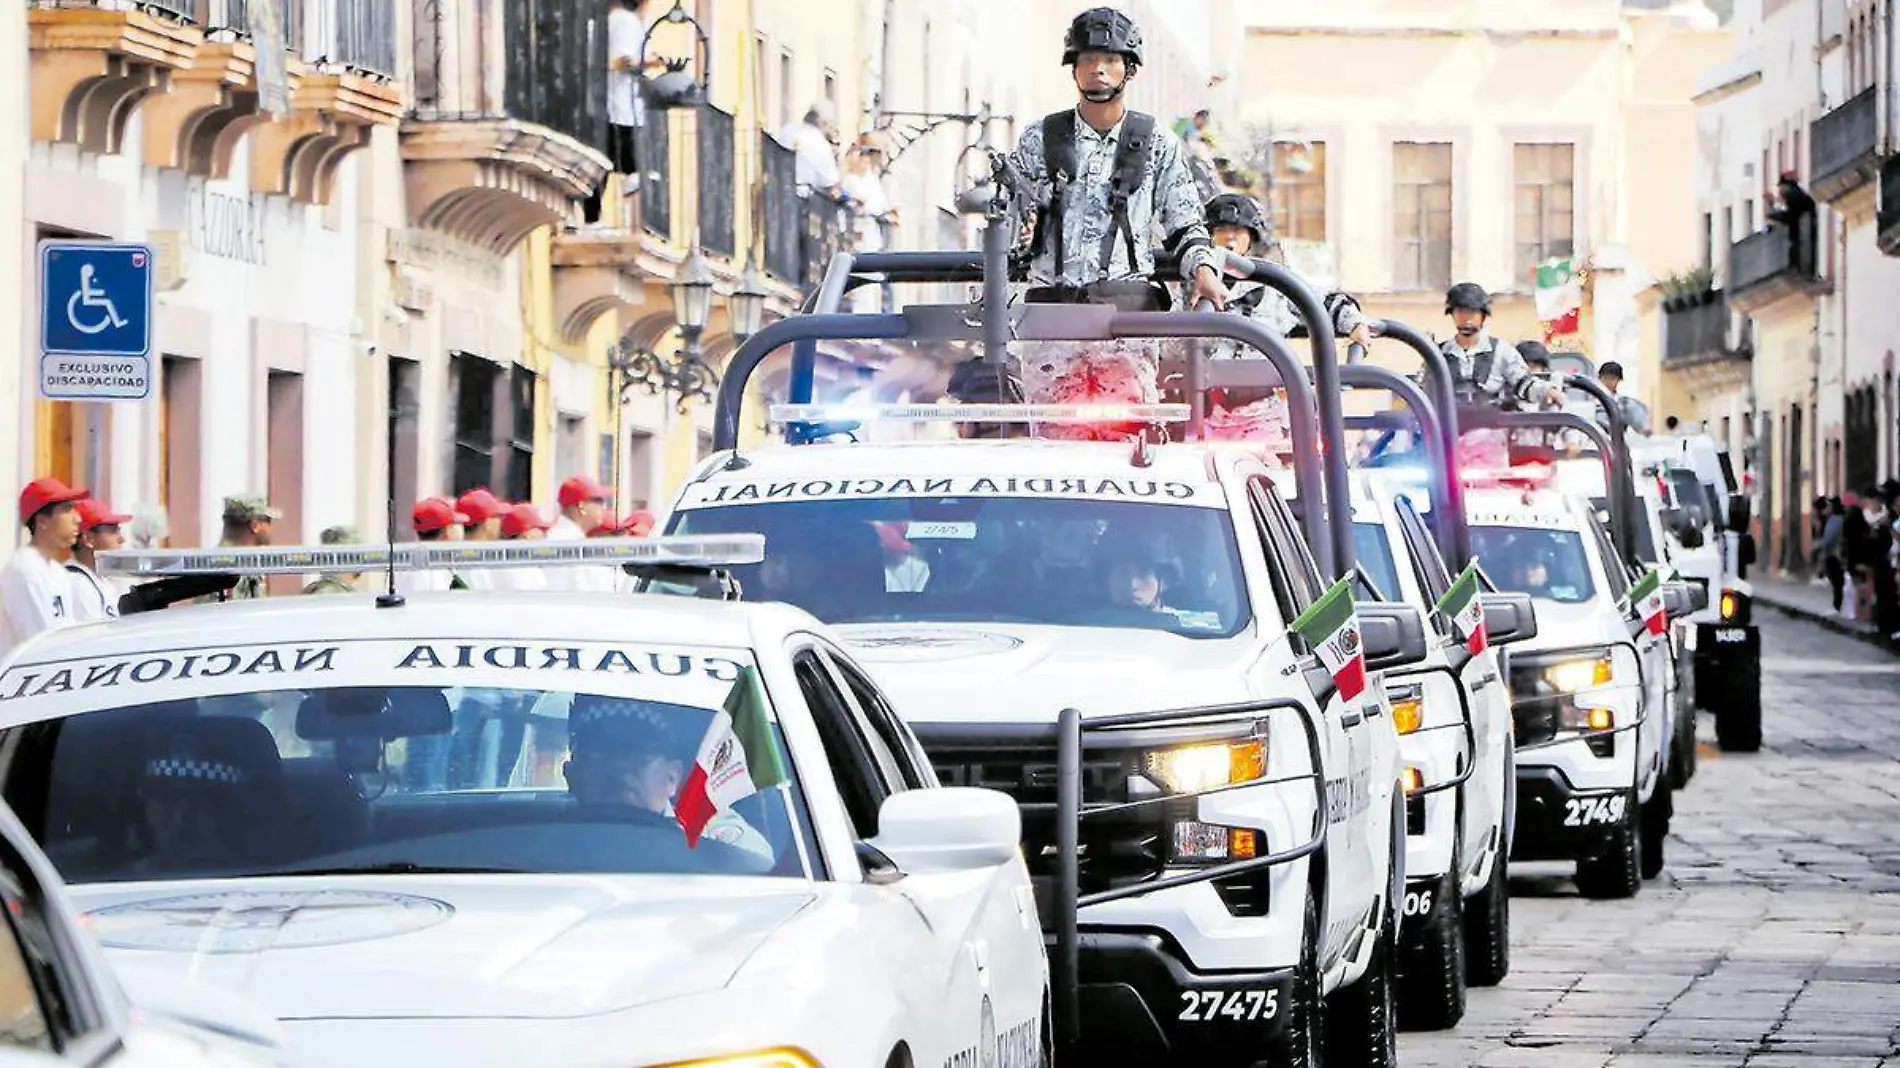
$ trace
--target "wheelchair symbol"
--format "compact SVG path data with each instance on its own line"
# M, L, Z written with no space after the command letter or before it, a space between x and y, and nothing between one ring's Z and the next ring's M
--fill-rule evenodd
M102 289L96 288L93 281L95 270L92 264L82 264L79 269L80 285L67 301L67 318L72 328L88 335L96 335L110 328L123 328L128 322L120 316L113 301ZM81 318L81 309L90 309L85 322Z

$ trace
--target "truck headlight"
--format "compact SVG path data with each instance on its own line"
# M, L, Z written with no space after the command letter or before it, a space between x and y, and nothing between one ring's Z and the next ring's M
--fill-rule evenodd
M1266 746L1264 740L1250 740L1245 742L1196 745L1148 753L1144 761L1145 771L1173 793L1192 794L1250 781L1264 776L1266 763Z
M1571 659L1552 663L1544 667L1544 676L1551 686L1560 692L1574 693L1609 684L1612 680L1612 662L1608 656Z
M1392 712L1395 727L1400 736L1417 732L1423 724L1422 686L1409 686L1394 688L1387 693Z
M1242 742L1195 745L1146 753L1143 762L1144 772L1173 794L1192 794L1257 780L1265 776L1267 752L1265 739L1252 739ZM1233 828L1192 820L1176 820L1172 825L1170 858L1173 863L1203 863L1250 859L1258 855L1258 833L1251 828Z
M1568 705L1559 709L1559 728L1565 730L1600 732L1613 730L1615 725L1614 711L1608 708Z

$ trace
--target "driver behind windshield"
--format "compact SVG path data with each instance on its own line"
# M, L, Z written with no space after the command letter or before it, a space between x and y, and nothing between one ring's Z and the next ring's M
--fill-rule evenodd
M648 701L577 694L569 711L569 758L562 768L572 797L584 810L648 813L669 820L675 819L674 802L689 770L683 755L696 738L686 739L679 730L690 711L668 712ZM702 836L773 859L774 855L768 840L734 811L726 810L713 817Z
M1166 588L1158 568L1151 560L1139 555L1122 554L1109 560L1106 567L1109 599L1113 607L1141 609L1158 611L1164 609L1163 598Z
M218 869L254 862L248 834L255 816L250 789L257 778L219 734L180 729L163 754L148 759L142 767L137 793L142 816L141 855L127 869L141 874ZM263 728L253 721L230 719L227 725Z

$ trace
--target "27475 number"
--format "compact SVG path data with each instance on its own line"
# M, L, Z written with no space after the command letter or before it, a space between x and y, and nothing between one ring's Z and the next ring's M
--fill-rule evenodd
M1271 1020L1277 1016L1280 1005L1280 991L1276 989L1235 991L1187 991L1180 993L1184 1006L1178 1018L1184 1021L1202 1022Z
M1622 822L1627 811L1628 796L1620 794L1566 798L1564 826L1573 827L1612 825Z

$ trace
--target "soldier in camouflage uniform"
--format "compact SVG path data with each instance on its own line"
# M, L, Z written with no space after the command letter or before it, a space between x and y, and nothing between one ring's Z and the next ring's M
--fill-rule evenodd
M282 512L270 504L266 495L254 493L225 497L223 511L223 531L218 547L256 547L271 545L274 522L282 518ZM231 592L230 598L256 599L265 596L265 581L261 575L245 575Z
M347 575L327 575L307 584L301 592L306 595L356 592L356 583L363 577L360 573ZM354 545L360 540L354 526L340 525L325 529L320 536L321 543L327 546Z

